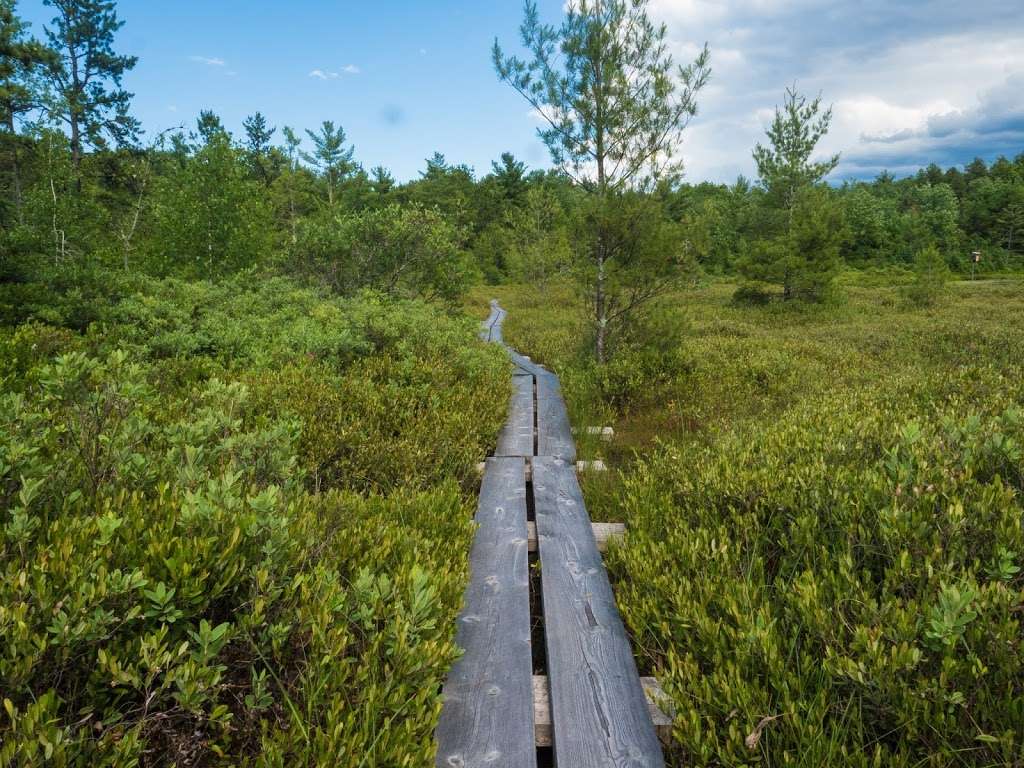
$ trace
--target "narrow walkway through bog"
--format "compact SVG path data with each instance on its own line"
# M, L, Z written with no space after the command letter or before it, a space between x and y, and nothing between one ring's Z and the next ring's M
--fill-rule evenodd
M664 765L654 721L664 727L664 717L647 699L602 561L576 475L576 449L557 376L509 348L514 365L512 402L494 456L486 460L476 519L478 526L470 557L470 579L455 638L464 653L451 670L444 687L444 705L437 731L438 750L436 765L442 768L535 768L549 746L556 768L652 767ZM483 339L503 344L501 328L506 313L495 302L482 332ZM531 580L531 531L535 534L540 578Z

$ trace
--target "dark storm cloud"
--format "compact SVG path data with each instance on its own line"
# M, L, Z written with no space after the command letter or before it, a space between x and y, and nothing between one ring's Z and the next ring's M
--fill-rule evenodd
M917 130L904 130L888 135L862 136L862 146L848 162L852 165L874 168L883 160L905 166L914 166L916 159L923 158L941 165L963 164L978 156L989 159L999 155L1016 155L1024 150L1024 73L1007 76L1004 82L980 94L976 108L929 115L923 127ZM889 149L871 151L871 145L888 145Z

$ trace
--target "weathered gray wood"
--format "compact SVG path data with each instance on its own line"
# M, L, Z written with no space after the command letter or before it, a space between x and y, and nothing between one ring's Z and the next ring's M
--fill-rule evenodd
M502 332L502 324L507 313L499 307L496 300L491 300L491 311L489 317L482 324L480 336L484 341L491 341L499 343L503 343Z
M591 526L598 552L606 552L610 541L620 539L625 536L626 528L624 523L609 523L593 522ZM528 550L536 553L538 546L536 523L528 520L527 524L528 540Z
M540 747L550 747L552 743L552 727L548 681L547 676L533 675L533 684L536 745ZM671 737L672 718L662 710L662 706L668 703L667 697L655 677L642 677L641 683L647 701L649 714L660 742L664 744L668 743Z
M507 347L510 357L515 365L522 370L532 375L553 375L546 368L532 361L528 358L519 354L510 348Z
M555 759L558 768L603 768L607 767L660 768L664 763L630 646L592 532L573 464L545 456L533 458L533 486L540 557Z
M525 457L532 456L534 451L534 377L527 375L513 375L513 395L510 402L509 415L499 435L495 455L500 456L514 456Z
M545 372L536 376L537 392L537 401L538 455L559 457L570 461L575 460L576 450L566 409L557 377L553 374Z
M464 607L458 621L456 642L465 652L450 671L443 690L444 703L436 733L438 745L437 768L481 768L485 767L532 768L536 765L533 706L526 512L525 464L521 458L501 457L488 459L481 490L476 518L478 525L470 556L470 582L466 591Z

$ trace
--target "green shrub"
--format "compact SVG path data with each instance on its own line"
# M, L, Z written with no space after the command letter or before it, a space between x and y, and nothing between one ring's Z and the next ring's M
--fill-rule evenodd
M454 300L464 292L468 283L470 263L460 249L461 235L457 228L435 210L413 206L404 208L394 205L377 210L340 214L329 211L304 223L293 249L297 265L305 274L343 294L350 294L366 288L401 297L424 297Z
M320 365L290 366L272 373L264 371L254 382L261 410L295 414L303 424L299 448L300 457L316 488L344 486L363 491L386 491L403 487L425 488L449 478L458 479L469 489L477 482L475 466L496 438L494 424L499 424L507 406L508 386L487 389L481 385L505 367L487 360L491 367L480 364L460 366L450 357L398 359L384 355L356 363L341 376Z
M911 305L918 307L932 307L943 297L947 290L947 284L952 276L946 261L937 248L931 246L922 250L915 256L914 265L914 281L903 288L904 296Z
M745 282L736 289L733 295L733 301L739 305L763 306L769 303L778 296L778 292L771 289L771 287L765 283L757 282Z
M0 332L0 510L0 765L393 765L426 765L432 761L442 681L456 654L453 637L472 532L472 467L486 452L503 420L508 391L508 362L501 351L476 341L474 323L450 318L429 305L364 296L349 300L329 299L286 280L241 278L219 284L140 280L135 291L112 293L97 309L103 320L83 336L38 323Z
M1024 651L1019 610L1024 591L1024 506L1024 412L1003 395L992 398L982 414L963 416L963 383L981 378L986 388L998 385L998 376L982 369L962 372L953 382L905 378L859 395L845 391L801 406L779 420L726 434L710 449L664 448L630 474L618 502L630 524L629 543L610 554L620 608L677 708L672 737L677 755L688 764L748 764L754 761L808 765L982 765L1011 764L1024 745ZM905 422L908 404L925 403L938 392L925 420Z

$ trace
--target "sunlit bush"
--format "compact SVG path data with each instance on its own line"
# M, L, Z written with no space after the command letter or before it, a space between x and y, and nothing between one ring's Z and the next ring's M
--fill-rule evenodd
M503 420L509 368L501 351L476 342L474 326L419 302L326 299L285 280L272 280L261 284L154 282L99 306L104 322L83 336L43 324L24 325L0 334L0 510L0 701L0 765L115 766L161 763L244 765L426 765L432 760L440 686L457 652L452 639L472 530L472 468L485 454Z

